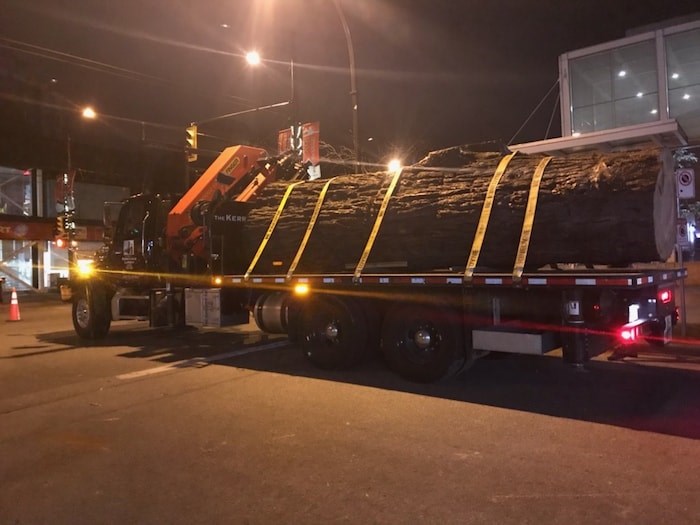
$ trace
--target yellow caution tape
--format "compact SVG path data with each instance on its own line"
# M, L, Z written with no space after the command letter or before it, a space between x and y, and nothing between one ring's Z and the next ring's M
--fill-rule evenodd
M523 273L529 247L532 232L540 185L546 167L553 157L545 157L539 163L532 178L522 230L514 268L512 276L514 281L520 281Z
M244 276L244 279L248 279L263 252L277 224L290 195L294 187L304 182L300 181L290 184L287 188L283 197L274 215L266 233L262 240L258 249Z
M326 182L320 193L309 223L300 245L286 275L286 279L290 280L302 256L317 220L328 189L332 181L338 177L333 177Z
M354 272L354 280L358 281L364 268L378 233L390 200L403 170L398 170L394 175L385 194L378 214L367 242L363 252L358 262Z
M496 190L501 179L508 165L517 152L517 151L503 157L499 163L495 172L489 184L474 238L463 278L466 281L471 281L479 258L494 202Z

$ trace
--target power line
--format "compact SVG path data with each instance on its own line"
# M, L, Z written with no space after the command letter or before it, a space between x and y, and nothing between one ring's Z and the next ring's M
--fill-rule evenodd
M104 62L95 60L17 40L0 37L0 48L3 48L49 60L65 63L73 66L130 80L155 83L170 86L181 87L182 83L168 79L117 66ZM222 98L229 99L248 105L253 103L248 99L232 95L223 95Z

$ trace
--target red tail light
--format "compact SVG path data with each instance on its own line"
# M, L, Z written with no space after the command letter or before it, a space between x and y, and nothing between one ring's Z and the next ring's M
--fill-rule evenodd
M642 319L625 325L619 328L617 333L619 341L624 344L630 344L636 342L645 336L644 328L646 321Z
M664 289L659 291L658 297L661 302L665 304L670 303L672 299L672 294L671 290L667 289Z
M619 336L622 341L626 343L630 343L635 341L638 337L638 330L635 328L625 328L620 331Z

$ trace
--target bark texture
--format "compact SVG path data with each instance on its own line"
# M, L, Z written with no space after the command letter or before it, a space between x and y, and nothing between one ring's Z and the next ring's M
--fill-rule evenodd
M631 263L667 260L675 241L675 198L671 163L657 149L605 154L584 153L552 158L542 179L526 265L528 269L556 263L627 265ZM488 186L502 155L491 153L473 153L458 147L432 153L401 176L368 261L367 272L421 271L464 268L470 251ZM330 185L321 213L296 273L345 272L354 269L366 243L392 175L385 172L337 177ZM499 184L478 265L478 270L511 271L515 262L532 176L542 156L515 155ZM325 180L307 182L295 187L265 250L253 273L285 273L296 253ZM267 187L248 216L246 227L248 261L252 260L284 193L287 183L275 183Z

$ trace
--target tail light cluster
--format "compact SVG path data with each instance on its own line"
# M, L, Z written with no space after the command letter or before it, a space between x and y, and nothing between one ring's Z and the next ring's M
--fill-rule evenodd
M636 341L640 337L640 333L638 326L633 328L624 328L620 330L619 336L622 341L626 343L630 343Z
M623 326L618 330L618 338L621 343L628 344L636 342L644 337L646 321L641 319Z
M670 289L661 289L658 293L658 300L663 304L667 304L671 302L673 298L672 290Z

